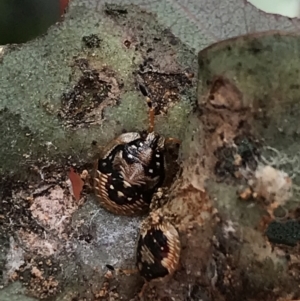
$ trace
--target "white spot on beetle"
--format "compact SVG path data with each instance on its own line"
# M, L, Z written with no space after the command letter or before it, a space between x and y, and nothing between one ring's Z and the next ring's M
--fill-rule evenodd
M131 184L124 180L123 182L123 186L126 187L124 188L131 187Z
M117 192L118 196L119 197L124 197L124 194L120 191Z

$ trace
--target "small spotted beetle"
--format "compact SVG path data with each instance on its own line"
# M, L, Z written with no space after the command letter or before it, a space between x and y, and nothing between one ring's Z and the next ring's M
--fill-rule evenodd
M102 152L100 158L97 162L96 171L94 175L94 183L95 193L102 206L114 214L131 216L145 213L149 208L152 197L157 188L162 185L165 177L165 156L164 152L166 140L175 140L171 138L167 139L154 132L154 109L151 101L148 96L146 99L149 107L149 117L150 123L148 131L145 135L135 132L131 132L122 134L108 144Z
M170 278L178 267L181 249L181 247L178 233L174 226L168 221L168 219L161 214L160 210L157 210L150 213L150 215L142 222L137 245L136 264L141 276L146 280L146 284L155 281L161 281Z

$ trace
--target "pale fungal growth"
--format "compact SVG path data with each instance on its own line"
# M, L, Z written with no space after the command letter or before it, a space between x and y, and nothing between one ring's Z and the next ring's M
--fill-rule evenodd
M276 203L279 205L283 205L291 198L292 194L292 181L288 174L285 172L268 165L262 165L260 164L254 173L252 178L248 182L253 191L254 196L261 198L271 203Z
M6 282L13 278L16 272L23 263L24 265L24 250L20 247L12 236L9 238L10 246L7 256L7 262L5 267L6 271L5 275L4 273L4 278L5 282Z

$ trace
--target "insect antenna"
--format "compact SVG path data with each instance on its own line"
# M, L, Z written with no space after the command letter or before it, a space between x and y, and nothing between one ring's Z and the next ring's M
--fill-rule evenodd
M149 97L146 97L146 101L149 108L149 116L148 114L149 121L149 125L148 132L150 133L154 131L154 123L155 111L152 105L152 101L151 100Z
M140 84L139 83L139 88L142 93L146 98L146 101L149 108L148 119L149 117L149 123L148 132L150 133L154 131L154 128L155 110L153 106L151 98L149 97L149 93L147 89L144 85Z

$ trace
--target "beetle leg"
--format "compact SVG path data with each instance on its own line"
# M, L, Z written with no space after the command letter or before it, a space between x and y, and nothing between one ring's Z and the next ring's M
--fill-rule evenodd
M275 201L276 202L274 202L271 204L267 206L267 211L272 219L275 219L274 212L274 211L279 205L279 203Z
M147 282L146 281L143 285L141 290L138 294L139 299L142 300L143 300L143 296L145 291L148 286L149 283Z
M125 274L127 276L138 273L138 270L136 269L123 269L117 268L116 270L115 268L116 274Z
M87 192L92 192L93 188L93 183L92 179L93 181L91 174L86 170L84 170L80 175L80 176L84 183L84 185L87 190Z
M169 137L171 138L166 138L165 140L165 144L171 144L169 143L179 144L180 146L181 142L180 140L176 138L173 138Z
M112 266L108 264L106 266L110 271L114 271L117 274L122 274L129 275L133 274L138 273L138 269L129 269L115 268Z

